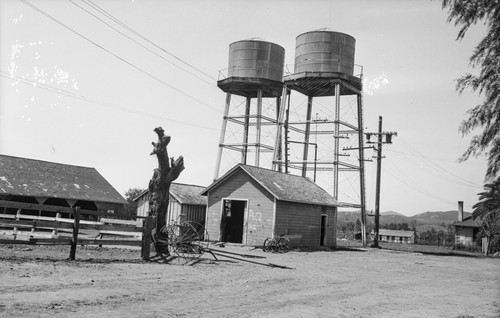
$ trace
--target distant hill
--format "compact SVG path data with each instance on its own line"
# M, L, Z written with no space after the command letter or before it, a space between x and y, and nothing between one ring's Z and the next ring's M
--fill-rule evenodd
M420 222L431 223L450 223L450 224L458 220L458 212L457 210L451 211L426 212L412 216L411 218L416 220ZM464 212L464 218L469 216L473 214L468 212Z
M430 211L414 215L409 217L397 212L393 211L384 212L380 214L380 224L382 225L394 223L406 223L410 226L412 220L416 225L417 231L425 231L434 228L437 230L444 229L449 225L457 221L458 211ZM338 219L339 224L342 225L351 222L356 222L357 219L361 219L360 212L339 212ZM368 216L367 218L368 224L373 226L374 222L374 216ZM472 214L468 212L464 212L464 219Z
M393 211L388 211L386 212L382 212L381 215L388 216L396 215L397 216L404 216L403 214Z

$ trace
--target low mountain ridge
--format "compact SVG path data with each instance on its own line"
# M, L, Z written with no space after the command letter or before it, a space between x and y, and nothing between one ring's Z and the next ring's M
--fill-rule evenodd
M431 228L442 229L455 222L458 220L458 210L452 211L429 211L410 216L406 216L398 212L392 211L384 212L380 214L380 224L383 225L392 223L397 224L406 223L411 226L412 221L418 230L426 230ZM338 219L339 224L345 224L351 222L355 223L357 219L362 219L359 211L351 212L339 212ZM374 224L374 215L370 213L367 217L368 224ZM464 218L472 215L472 213L464 212Z

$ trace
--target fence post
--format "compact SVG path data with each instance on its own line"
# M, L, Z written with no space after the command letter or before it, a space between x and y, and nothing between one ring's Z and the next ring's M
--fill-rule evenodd
M79 208L78 206L73 209L74 213L73 232L72 240L71 243L70 256L70 260L75 260L76 249L78 238L79 227L80 217L80 212L79 214L80 206Z
M143 260L149 260L150 256L150 246L152 241L152 237L153 219L151 216L147 216L144 223L143 234L143 238L142 242L141 255Z

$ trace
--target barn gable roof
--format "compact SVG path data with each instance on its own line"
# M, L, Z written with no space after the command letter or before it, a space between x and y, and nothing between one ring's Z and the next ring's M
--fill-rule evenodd
M95 168L84 167L30 159L10 156L0 155L0 194L24 196L43 197L54 197L68 199L123 204L127 202L121 195Z
M244 172L259 184L278 200L301 203L334 206L341 206L329 193L307 178L290 174L287 174L271 170L240 164L234 167L202 192L202 195L207 195L207 193L221 184L235 173L240 170Z

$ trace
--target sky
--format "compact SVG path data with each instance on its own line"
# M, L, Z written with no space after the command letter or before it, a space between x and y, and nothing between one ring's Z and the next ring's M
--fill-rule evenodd
M482 157L459 163L458 159L467 147L471 136L462 136L458 129L468 110L482 101L482 95L467 91L459 95L455 88L457 78L466 73L477 73L469 64L469 58L486 29L484 25L473 26L462 41L455 41L459 30L451 23L446 23L447 12L442 10L440 1L412 0L356 0L269 1L217 0L210 1L150 0L1 0L0 5L0 154L96 168L123 195L129 188L146 188L157 162L150 143L158 138L152 129L161 125L172 139L168 148L170 157L184 156L186 168L176 182L207 186L213 181L225 102L225 93L217 87L217 81L228 65L229 44L240 40L257 39L277 44L285 48L285 66L293 70L296 37L304 32L325 29L346 33L356 38L355 64L363 66L364 90L363 98L365 131L378 131L378 117L383 116L383 131L397 131L392 144L383 146L380 211L395 211L409 216L428 211L457 210L457 201L464 201L465 211L471 211L484 182L486 159ZM374 210L376 163L366 162L366 186L367 210ZM224 172L236 163L224 157L221 167ZM368 148L364 156L370 158L374 152ZM339 192L351 191L340 186Z

